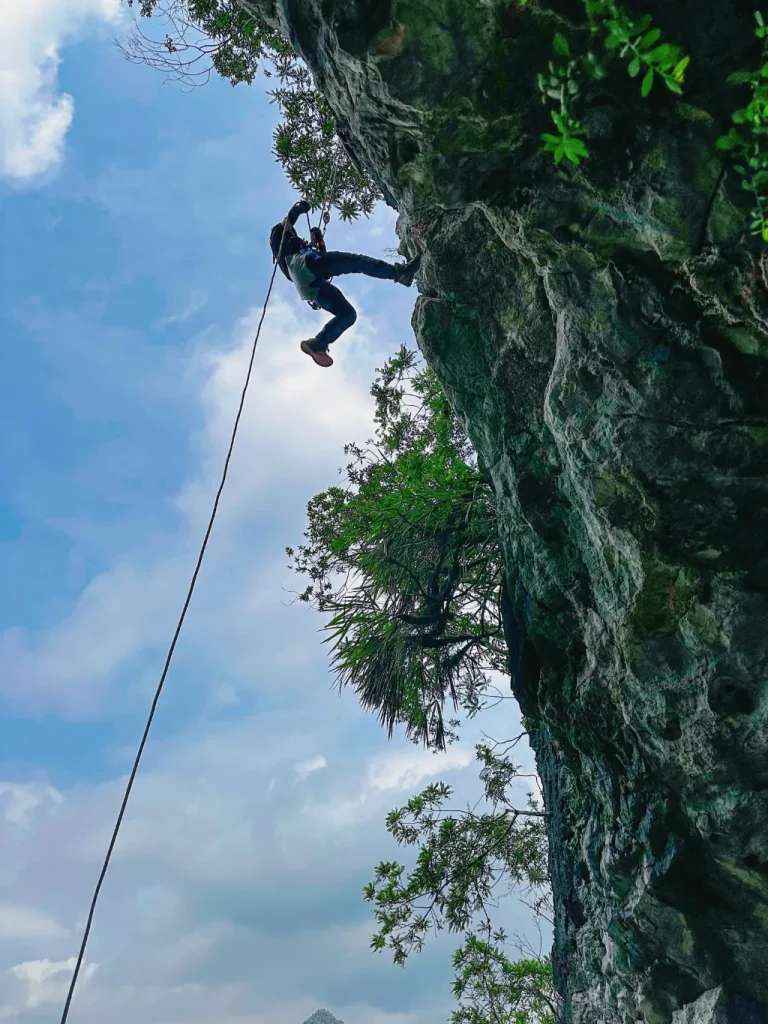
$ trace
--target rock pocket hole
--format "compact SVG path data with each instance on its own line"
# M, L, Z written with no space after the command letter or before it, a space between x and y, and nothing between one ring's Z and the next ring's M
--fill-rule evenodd
M756 706L756 697L750 685L727 675L716 678L709 683L708 702L712 711L719 716L727 716L753 713Z
M661 730L662 735L665 740L672 742L680 739L682 735L682 730L680 722L680 716L676 713L669 713L663 723Z

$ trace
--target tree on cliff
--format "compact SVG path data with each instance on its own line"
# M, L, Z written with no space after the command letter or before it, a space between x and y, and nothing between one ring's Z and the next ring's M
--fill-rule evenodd
M403 724L411 738L441 749L450 737L450 722L444 715L446 701L470 713L478 708L489 686L488 671L505 671L507 654L501 619L502 575L493 497L463 430L431 372L417 367L415 353L404 348L383 367L371 391L376 400L376 432L365 444L347 445L346 486L333 486L310 500L305 543L289 551L295 569L310 581L299 597L330 616L327 629L339 684L352 686L364 707L374 709L390 734L396 724Z
M316 208L335 207L343 220L370 213L380 192L350 159L337 134L335 117L321 93L315 88L310 71L279 32L234 0L125 0L139 14L133 33L120 45L128 59L158 69L170 79L191 87L207 83L213 71L235 85L252 83L259 72L273 87L269 93L283 117L273 133L273 150L293 187ZM144 19L155 18L151 28L144 28Z
M294 568L310 581L298 597L329 616L326 631L339 684L353 686L364 705L375 711L390 734L399 723L415 741L440 749L455 736L456 720L445 717L451 708L471 716L503 699L489 673L505 670L509 659L501 619L503 585L495 510L490 488L461 424L429 370L419 367L415 354L404 348L380 370L371 392L376 400L375 435L364 444L349 444L345 486L333 486L310 500L305 543L288 551ZM364 895L374 906L378 929L371 946L390 950L397 965L422 948L429 933L446 929L464 934L454 959L455 1024L554 1024L555 1004L549 959L534 952L513 960L505 933L493 920L500 901L514 894L530 903L535 913L549 917L546 834L543 811L531 795L524 807L514 806L512 790L524 776L511 757L516 741L477 747L483 796L476 806L459 812L445 809L452 791L443 782L432 785L388 816L387 826L396 842L419 849L416 867L409 873L396 861L381 862Z
M411 953L422 950L429 934L445 930L463 933L463 941L453 955L454 978L453 993L459 1005L451 1016L452 1024L555 1024L559 1017L550 961L535 950L518 947L523 956L513 960L509 957L507 935L494 919L500 902L513 895L529 904L537 916L550 918L545 817L531 794L525 809L514 807L512 789L522 774L511 759L516 739L505 743L477 746L484 803L461 811L445 809L453 791L443 783L433 784L388 815L387 828L399 844L419 848L415 866L408 874L401 863L386 860L377 866L374 880L365 887L365 898L372 903L379 928L371 943L375 950L390 949L395 963L403 966Z

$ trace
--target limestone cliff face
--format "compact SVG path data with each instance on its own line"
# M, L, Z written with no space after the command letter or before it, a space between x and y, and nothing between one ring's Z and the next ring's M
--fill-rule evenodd
M552 865L557 913L554 959L568 1024L761 1024L768 1021L768 507L768 261L746 234L745 200L712 146L736 100L723 83L728 70L755 62L750 4L733 0L645 0L628 5L647 12L693 56L684 103L660 94L642 102L636 83L619 74L587 97L590 161L577 173L563 173L538 152L537 135L548 127L535 90L535 70L547 62L552 34L581 7L569 0L519 8L508 0L249 0L290 33L337 113L348 148L398 209L404 251L426 251L414 324L419 344L463 416L496 488L508 574L510 630L524 624L528 639L515 685L537 752L551 817Z

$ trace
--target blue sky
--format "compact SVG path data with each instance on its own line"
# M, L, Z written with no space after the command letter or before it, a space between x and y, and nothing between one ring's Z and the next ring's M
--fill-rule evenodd
M0 1019L36 1024L55 1016L108 830L210 507L257 317L271 269L265 236L294 198L269 152L274 112L259 87L234 89L217 80L191 94L123 61L112 40L125 28L115 0L37 0L0 15L10 44L0 72L14 87L0 99L0 199L2 203L0 468ZM481 728L501 739L517 732L517 710L506 701L442 758L385 735L350 695L333 691L317 615L293 604L284 547L301 539L307 498L335 479L345 441L367 437L372 413L368 389L376 366L402 342L413 343L409 320L416 291L358 278L345 289L361 313L356 327L337 345L335 369L320 372L297 348L322 322L279 280L264 333L228 490L95 925L86 980L70 1019L79 1022L297 1024L320 1004L352 1024L433 1024L450 1012L447 939L400 971L368 950L372 919L359 894L376 861L393 855L383 817L429 779L443 777L469 800L477 790L471 747ZM332 226L331 244L388 257L397 244L393 213L381 207L368 223ZM530 928L523 909L506 911L513 928Z

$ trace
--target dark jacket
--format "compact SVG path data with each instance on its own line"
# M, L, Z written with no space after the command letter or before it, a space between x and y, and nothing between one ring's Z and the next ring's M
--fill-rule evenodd
M302 214L308 212L311 207L304 199L294 204L287 216L287 227L283 221L273 226L270 233L270 245L274 259L279 259L280 268L286 277L291 280L286 262L287 258L298 253L310 243L299 237L294 228L295 223Z

